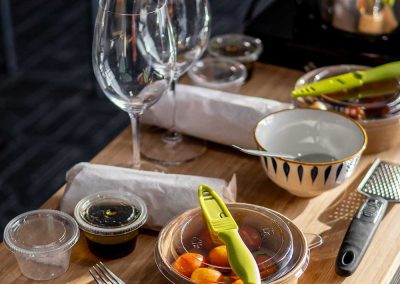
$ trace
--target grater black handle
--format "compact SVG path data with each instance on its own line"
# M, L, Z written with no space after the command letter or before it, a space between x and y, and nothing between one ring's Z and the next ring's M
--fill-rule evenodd
M354 273L362 259L377 228L385 213L388 202L384 199L381 198L369 197L354 216L350 225L345 235L336 260L336 274L343 276L349 276Z

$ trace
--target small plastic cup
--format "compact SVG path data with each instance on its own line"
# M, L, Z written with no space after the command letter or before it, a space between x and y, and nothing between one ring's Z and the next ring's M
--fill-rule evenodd
M245 66L239 62L230 59L213 57L209 57L202 60L196 62L193 67L189 70L188 74L190 78L196 85L208 88L234 92L238 91L239 87L243 84L247 76L247 71Z
M226 58L237 61L245 65L248 74L246 80L250 79L253 71L255 62L257 61L263 49L262 43L260 39L245 35L241 34L226 34L224 35L220 35L212 38L208 46L208 51L211 55L215 57Z
M139 228L146 222L148 215L146 205L142 199L136 195L128 192L120 191L105 191L89 195L79 201L74 210L74 215L87 240L88 246L92 253L102 258L114 259L124 256L132 252L135 248L137 238L139 234Z
M71 250L78 240L79 236L79 229L75 220L66 213L54 210L42 209L24 213L11 220L7 225L4 232L4 242L7 248L14 253L19 265L22 274L28 278L35 280L48 280L56 278L67 271L69 265Z

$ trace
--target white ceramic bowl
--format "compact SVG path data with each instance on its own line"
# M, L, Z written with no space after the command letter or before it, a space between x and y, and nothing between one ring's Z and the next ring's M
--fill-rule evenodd
M298 160L293 160L278 158L261 158L262 165L267 175L274 183L295 195L303 197L310 197L318 195L343 183L353 173L366 146L367 142L366 132L359 123L343 115L329 111L313 109L292 109L272 113L261 120L254 129L254 138L259 148L267 151L290 154L299 157Z

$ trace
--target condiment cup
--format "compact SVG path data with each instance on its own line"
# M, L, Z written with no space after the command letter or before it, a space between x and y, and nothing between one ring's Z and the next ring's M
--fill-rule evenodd
M336 100L334 95L326 95L319 97L306 97L293 99L296 106L303 107L313 107L331 110L342 113L357 120L364 128L368 136L368 144L364 154L370 154L385 151L400 144L400 79L392 79L390 80L367 84L360 88L353 89L348 93L353 94L359 94L380 95L373 97L357 98L357 97L341 100ZM295 88L299 88L303 86L319 80L349 72L368 69L370 67L357 65L343 65L326 66L308 72L299 78L295 84Z
M365 131L359 123L345 116L334 112L314 109L291 109L275 112L265 117L257 124L254 130L254 139L260 150L286 153L299 157L295 160L291 160L282 158L262 157L261 162L264 170L268 177L276 184L294 195L304 197L310 197L318 195L343 183L352 175L367 144L367 136Z
M191 79L196 85L208 88L221 90L226 91L234 92L238 91L240 87L244 82L247 76L246 66L237 61L225 58L212 57L208 57L201 60L197 61L189 71L188 74Z
M222 58L226 58L237 61L241 63L247 67L247 81L251 76L254 68L254 64L258 59L263 49L262 43L260 39L242 34L226 34L213 37L210 41L207 49L210 54L215 57Z
M22 274L28 278L36 280L48 280L56 278L67 271L69 265L71 250L78 240L79 236L79 229L77 224L73 218L66 213L54 210L41 209L27 212L17 216L8 223L4 232L4 242L7 248L14 253L19 265Z
M96 255L103 258L116 258L121 257L130 253L134 250L139 232L139 228L146 222L148 215L146 205L142 199L136 195L125 191L105 191L89 195L78 202L74 211L74 216L85 236L90 250Z
M251 204L241 203L226 204L228 208L239 227L239 233L255 258L259 268L263 283L295 283L305 270L309 262L309 250L321 244L322 240L317 234L311 244L303 232L290 220L284 216L272 210ZM224 280L220 280L212 283L233 283L235 279L229 266L216 265L212 263L212 250L220 244L213 244L209 236L205 234L207 227L200 208L195 208L185 212L165 226L160 233L155 249L155 255L156 263L161 273L172 283L195 283L190 277L183 275L175 269L178 265L174 264L180 256L189 252L203 255L206 259L201 267L221 272L224 276ZM192 271L185 271L189 275Z

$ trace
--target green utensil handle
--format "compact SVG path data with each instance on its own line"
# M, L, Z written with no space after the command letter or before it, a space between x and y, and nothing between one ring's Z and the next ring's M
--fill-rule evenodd
M224 231L219 233L218 236L225 244L227 248L229 262L233 270L240 278L245 284L260 284L261 280L259 270L256 262L253 256L249 250L244 243L236 229Z
M399 77L400 77L400 61L396 61L396 62L389 63L381 65L377 67L364 71L358 71L354 73L356 74L361 74L363 78L364 83L374 82L377 81Z

